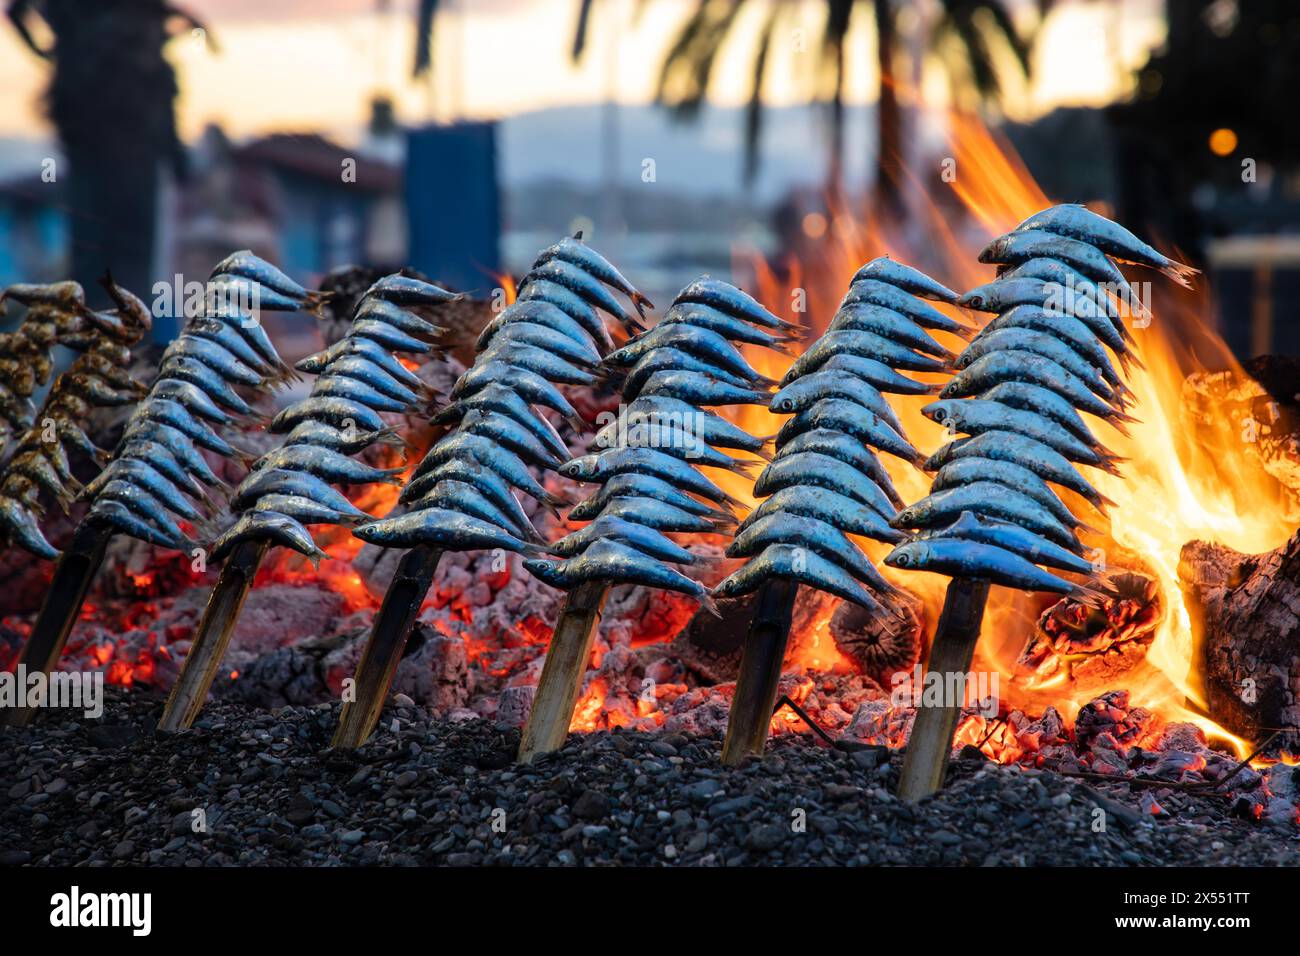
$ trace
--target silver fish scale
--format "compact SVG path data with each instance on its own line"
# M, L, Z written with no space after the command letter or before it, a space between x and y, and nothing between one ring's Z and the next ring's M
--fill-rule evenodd
M1131 395L1106 350L1112 352L1125 373L1132 359L1130 334L1108 296L1131 289L1112 259L1119 258L1161 270L1181 283L1193 270L1165 258L1122 227L1077 206L1054 206L1026 220L1012 232L990 242L980 260L1015 264L1016 268L1001 267L998 278L962 296L958 304L999 313L956 361L958 368L970 367L981 356L1001 355L997 363L960 391L966 395L928 406L926 413L936 421L952 423L958 435L969 417L976 431L986 432L977 458L958 441L933 455L932 463L963 461L944 471L942 486L901 512L895 526L921 528L884 559L890 566L983 578L1008 587L1096 597L1098 592L1043 571L1037 565L1048 565L1096 581L1100 570L1044 538L1028 524L1050 527L1070 512L1041 481L1046 480L1084 495L1099 509L1107 502L1068 459L1118 474L1114 459L1077 411L1110 412L1101 416L1121 430L1130 418L1123 410ZM1022 503L1016 521L989 520L968 510L954 516L937 503L955 488L1005 488ZM1084 302L1097 295L1105 307L1090 312L1065 298L1073 289ZM1115 391L1098 405L1093 398L1105 394L1107 384ZM995 510L993 501L980 496L978 506ZM1090 394L1079 392L1077 382L1087 380ZM1074 524L1086 532L1093 529L1076 518ZM1023 378L1016 377L1018 364L1026 366ZM1075 538L1071 546L1085 551Z
M753 389L766 395L773 383L751 366L734 342L783 352L785 337L761 331L787 326L739 288L705 277L689 284L676 298L671 310L684 317L691 307L701 311L702 325L683 322L661 323L609 355L604 364L613 376L632 368L697 373L701 389L642 396L642 389L651 376L634 374L625 380L620 419L599 432L600 445L589 450L596 455L635 447L663 451L688 469L679 475L682 481L701 465L744 473L759 463L737 458L720 449L743 449L766 458L763 439L752 437L707 409L732 397L722 390L709 395L709 383L727 383L732 389ZM592 523L556 542L555 551L567 560L554 563L528 562L525 567L545 582L568 588L590 579L680 590L706 601L709 591L667 564L690 564L694 556L674 545L666 547L659 530L683 530L703 524L708 533L725 533L731 521L705 520L668 503L668 495L686 496L686 488L668 482L668 494L657 497L625 492L606 494L605 485L615 481L633 490L641 470L608 472L592 469L600 483L592 495L575 509ZM594 548L598 542L617 540L624 548ZM579 457L564 467L575 467L585 459Z
M638 315L650 302L611 264L579 238L566 238L542 251L518 285L522 295L492 321L476 343L476 360L455 385L451 397L472 407L474 396L482 394L482 413L458 414L456 427L434 444L411 474L401 499L423 518L404 522L398 517L380 519L353 529L357 536L382 546L407 545L419 537L440 550L474 550L484 547L484 534L466 534L456 523L462 519L492 524L511 548L521 553L542 539L523 512L515 495L519 490L552 509L567 502L550 494L532 472L546 473L555 448L565 447L554 427L535 408L548 405L576 426L581 421L558 387L591 380L590 367L611 350L613 341L603 314L614 316L627 328L640 327L618 304L616 293L627 298ZM461 487L449 488L439 476L453 470ZM434 416L445 423L451 416Z
M168 418L170 427L154 429L152 433L172 445L160 445L175 461L161 468L153 467L159 442L138 440L137 433L128 428L90 499L89 516L118 532L165 547L190 547L194 543L174 524L173 516L205 529L212 519L209 502L200 497L216 477L203 461L196 445L225 445L212 428L248 426L253 420L246 405L231 389L236 385L265 388L281 384L291 373L260 324L241 320L242 311L222 307L209 298L203 313L193 318L166 350L162 369L131 419L140 424ZM307 291L275 267L245 250L228 256L213 271L208 290L225 290L248 296L261 308L285 312L314 306L321 294ZM201 325L221 330L229 347L196 330ZM142 492L137 501L122 493L124 485ZM183 372L187 364L200 364L206 371ZM205 390L199 383L205 379L223 387ZM182 469L192 480L186 485L176 481ZM167 362L167 356L185 357L185 361ZM152 417L149 410L156 406L161 413ZM195 501L191 507L182 493ZM248 459L236 449L236 457Z
M893 589L847 533L896 544L902 536L887 524L899 499L879 456L881 450L898 456L907 442L892 426L898 422L896 413L876 383L853 371L855 362L841 359L833 370L824 366L841 354L868 360L857 365L876 369L875 376L896 374L899 392L911 384L919 394L927 389L899 371L946 364L953 354L920 329L916 317L921 315L934 330L965 337L971 330L935 312L917 296L952 304L957 295L915 268L883 257L863 265L854 276L847 302L857 288L877 283L871 302L843 307L828 330L782 380L781 400L769 408L775 415L796 412L779 434L776 456L759 479L768 501L744 523L732 551L748 560L714 591L726 595L747 593L769 578L783 575L883 614L889 606L875 597ZM842 332L856 310L868 332ZM921 361L913 350L927 347L942 358Z
M277 464L279 470L301 477L306 492L295 496L250 493L263 467L285 448L270 451L254 462L246 479L236 492L242 506L231 514L236 519L219 541L226 552L236 539L262 537L317 560L321 555L305 526L309 524L354 524L357 516L335 509L323 495L310 496L311 478L322 478L307 468L314 457L340 463L340 456L358 454L372 445L396 434L378 418L380 412L392 413L397 403L389 374L371 362L349 360L347 343L364 338L377 343L392 353L404 351L423 355L434 346L414 336L436 328L406 308L431 307L454 298L453 294L431 284L396 274L377 280L358 301L349 328L333 358L324 363L309 395L280 413L295 424L293 445L302 462L295 465ZM373 480L385 480L387 473L373 469ZM407 411L417 411L417 397L407 405ZM357 462L359 477L366 477L366 467Z

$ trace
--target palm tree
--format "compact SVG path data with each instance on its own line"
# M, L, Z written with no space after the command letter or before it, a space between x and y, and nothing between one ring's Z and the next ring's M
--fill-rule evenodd
M55 125L68 168L57 173L71 219L71 275L89 289L108 266L127 288L151 288L159 179L163 163L179 168L183 157L174 119L175 75L162 50L177 26L202 29L194 18L161 0L10 0L6 13L27 48L54 65L45 100L46 113ZM53 40L42 47L32 32L39 20Z
M766 14L753 55L745 131L745 167L747 180L757 172L763 111L763 91L773 39L799 15L798 6L776 0L696 0L695 8L682 25L661 66L657 100L683 118L696 117L709 90L717 57L744 7L765 4ZM846 40L859 8L867 8L874 22L877 41L875 49L880 78L876 118L878 150L873 180L877 207L892 205L899 193L901 171L902 117L897 94L898 76L896 57L900 4L893 0L828 0L819 49L818 68L830 114L830 185L834 190L841 186L844 82L846 74ZM1022 77L1029 74L1029 41L1015 28L1004 0L938 0L938 15L929 37L932 49L969 73L972 87L981 99L993 101L1003 92L1002 80L994 51L999 44L1007 46ZM593 0L581 0L572 54L576 60L583 53Z

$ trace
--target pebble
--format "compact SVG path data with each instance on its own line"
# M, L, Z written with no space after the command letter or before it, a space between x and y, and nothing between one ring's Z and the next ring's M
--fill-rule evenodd
M563 748L526 768L513 764L519 730L465 714L455 721L405 706L399 736L387 731L388 714L368 744L347 753L329 748L339 704L259 711L220 697L206 705L203 720L185 735L154 734L159 699L145 692L106 688L105 706L114 725L39 722L6 735L0 774L0 865L383 865L744 865L1085 865L1300 865L1300 827L1285 831L1256 820L1248 809L1268 805L1259 775L1243 778L1243 817L1233 814L1234 802L1178 793L1159 795L1162 817L1142 812L1141 796L1126 786L1098 785L1085 792L1076 780L978 761L954 761L947 789L914 806L893 797L902 755L882 748L824 748L805 735L783 734L771 739L765 757L733 770L718 765L720 738L683 733L616 732L572 736ZM1113 825L1094 833L1086 814L1100 804ZM193 832L194 808L206 809L207 833Z

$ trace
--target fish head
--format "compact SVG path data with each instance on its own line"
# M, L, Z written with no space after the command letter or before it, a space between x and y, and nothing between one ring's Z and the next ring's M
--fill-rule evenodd
M926 405L921 409L921 413L931 420L942 425L952 420L957 412L957 403L951 400L940 400Z
M921 567L924 559L923 553L924 547L923 542L913 541L898 545L883 559L886 566L902 569L915 569Z
M574 459L561 465L557 470L561 476L577 480L583 480L594 477L597 467L598 456L589 454Z
M889 521L890 526L896 528L906 528L915 527L917 521L919 517L919 509L914 505L903 509L891 519Z
M1001 236L988 243L981 251L978 256L978 262L988 264L1002 261L1010 236Z
M959 298L957 304L964 308L979 311L986 311L988 303L988 295L983 291L984 287L980 287L967 293Z
M523 563L526 570L535 577L544 583L556 588L563 588L564 576L558 563L541 559L527 559Z

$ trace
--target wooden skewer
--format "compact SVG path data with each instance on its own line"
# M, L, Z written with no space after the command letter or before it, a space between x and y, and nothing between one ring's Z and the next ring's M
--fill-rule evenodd
M960 691L954 699L945 699L941 706L923 706L918 688L914 688L916 715L901 771L898 793L900 800L915 802L941 788L950 756L958 717L964 702L965 675L969 673L980 631L983 614L989 591L989 581L955 577L949 584L927 664L927 673L935 673L943 677L943 686L948 687L947 675L960 674Z
M189 728L202 708L235 629L239 616L260 564L270 547L269 541L249 540L237 545L225 562L205 608L189 652L168 698L158 726L159 730L175 732Z
M608 589L606 582L594 581L582 584L570 591L552 636L530 714L522 735L518 758L519 763L529 763L539 755L557 750L565 743Z
M403 556L372 624L372 631L359 662L355 683L356 698L344 703L331 746L351 749L361 746L369 737L377 723L399 662L442 555L442 551L425 546L416 546Z
M47 595L19 661L29 675L37 671L48 674L57 666L69 636L78 618L90 586L103 562L108 543L113 535L112 529L83 522L76 531L72 541L60 557ZM26 726L35 715L35 708L22 706L0 710L0 725Z
M722 753L723 765L736 766L747 756L763 754L777 698L781 668L789 638L798 583L792 579L777 577L769 580L760 589L743 652Z

